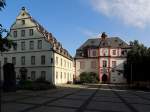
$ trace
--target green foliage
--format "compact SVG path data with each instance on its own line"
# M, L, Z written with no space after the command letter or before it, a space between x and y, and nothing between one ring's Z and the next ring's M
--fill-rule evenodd
M80 81L83 83L98 83L99 80L98 76L99 75L93 72L82 72L80 75Z
M41 81L41 78L40 78L35 81L25 80L26 81L21 80L23 81L20 81L19 85L19 89L33 90L45 90L53 88L56 88L53 84L49 82L42 79Z
M130 42L130 44L132 47L132 49L128 52L127 57L127 62L124 67L125 76L130 84L131 80L134 81L147 81L149 80L150 82L150 77L149 73L150 74L149 70L150 64L150 48L145 47L142 43L141 45L136 39L134 42Z
M21 80L19 83L19 89L31 89L32 88L32 84L33 82L29 80Z
M1 24L0 25L0 52L8 51L13 45L13 47L17 46L16 43L15 43L11 40L7 39L6 37L9 35L7 30L3 28ZM7 35L4 39L3 37L3 33L7 33Z
M0 9L1 11L3 7L4 8L6 5L5 0L0 0Z
M10 34L8 32L4 27L3 29L2 24L0 24L0 52L8 51L12 46L15 47L16 45L13 41L6 39L8 38L3 38L4 35L2 34L6 34L7 36L6 37ZM6 5L5 0L0 0L0 9L1 11L3 7L4 8Z

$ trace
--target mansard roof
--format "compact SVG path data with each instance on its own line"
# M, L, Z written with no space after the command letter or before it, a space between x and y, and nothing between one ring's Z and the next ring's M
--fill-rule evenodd
M106 48L104 47L109 48L107 47L112 48L129 48L130 46L124 41L118 37L108 37L104 39L100 38L95 38L89 39L76 50L82 50L88 47L89 48Z
M97 37L98 38L93 38L89 39L76 50L76 54L75 57L78 58L85 58L83 57L87 56L87 49L92 48L92 49L103 48L116 48L129 49L131 48L127 43L118 37L106 37L108 36L104 33L103 32L101 38Z
M36 26L38 31L44 36L46 41L49 42L52 46L54 51L62 55L67 58L72 59L72 57L68 52L67 50L62 47L61 43L57 41L57 39L51 34L53 33L50 33L39 23L29 14L25 7L22 7L21 11L17 18L18 19L25 19L30 18L30 19Z

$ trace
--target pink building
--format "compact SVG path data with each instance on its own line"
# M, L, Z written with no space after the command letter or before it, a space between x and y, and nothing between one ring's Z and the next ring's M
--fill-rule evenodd
M99 79L102 83L105 79L107 83L126 83L126 79L125 79L123 71L124 71L124 63L126 62L126 58L128 50L130 50L130 46L125 42L118 37L109 37L104 33L102 33L101 37L89 39L82 45L76 50L75 63L75 75L78 80L80 74L83 72L94 72L98 74L99 75Z

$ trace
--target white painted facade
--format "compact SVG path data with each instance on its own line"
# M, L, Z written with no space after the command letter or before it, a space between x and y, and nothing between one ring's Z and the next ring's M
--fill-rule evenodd
M27 70L27 79L31 80L35 80L43 75L45 79L53 83L54 84L66 83L69 81L73 81L74 70L73 61L72 57L69 55L68 51L64 49L60 43L53 37L51 33L47 32L43 27L32 18L26 10L27 9L23 8L22 9L20 13L17 17L16 20L12 26L11 25L9 36L6 38L13 40L13 42L17 43L17 49L11 48L8 52L4 52L0 57L1 67L2 68L6 60L6 58L8 63L12 63L13 60L15 60L14 64L15 66L16 77L19 78L20 76L20 69L24 66ZM1 74L3 74L3 70L1 68ZM1 79L3 80L3 75L1 75ZM58 58L57 63L56 61L56 57ZM62 61L62 66L61 63L61 59Z

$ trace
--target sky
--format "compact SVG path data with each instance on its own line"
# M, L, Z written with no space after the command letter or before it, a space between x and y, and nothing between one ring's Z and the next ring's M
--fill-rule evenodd
M6 7L0 13L0 22L5 28L9 29L16 19L16 16L19 14L21 7L25 6L32 17L40 23L45 29L53 34L59 42L61 42L64 48L68 50L71 55L74 56L77 48L79 48L87 39L92 38L98 37L102 32L106 32L109 37L119 37L128 43L129 41L138 40L146 46L150 48L150 0L6 0Z

